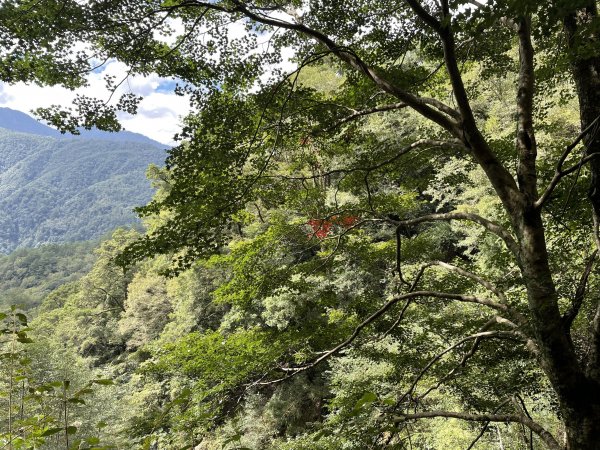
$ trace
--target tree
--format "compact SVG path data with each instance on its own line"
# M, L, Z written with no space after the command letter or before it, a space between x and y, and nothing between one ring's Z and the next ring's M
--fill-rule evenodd
M495 311L490 324L464 338L476 342L508 338L520 341L540 365L557 398L569 449L592 449L600 439L599 309L585 302L587 283L593 281L598 242L599 143L597 9L595 1L511 2L418 1L245 3L238 2L166 1L97 1L78 9L77 3L15 2L2 6L3 32L38 45L48 26L61 42L83 41L92 45L97 59L118 58L131 66L131 73L156 73L182 80L178 92L189 94L199 113L188 118L181 137L187 141L174 149L166 163L172 177L168 194L140 210L143 216L163 213L167 219L126 250L122 262L162 253L173 254L176 270L219 250L235 233L243 233L245 211L259 216L275 206L292 205L325 234L340 218L361 217L340 236L369 225L395 228L398 249L395 267L402 288L394 297L370 310L345 340L321 356L291 369L301 373L341 351L398 303L419 298L459 301ZM410 217L392 201L401 191L392 177L404 161L420 149L442 149L442 160L453 156L477 163L491 186L500 209L493 220L472 212L448 210ZM402 237L412 237L423 223L453 221L474 223L498 238L505 248L501 251L520 271L510 289L526 292L526 310L520 308L518 294L506 294L474 271L477 259L464 254L466 268L445 260L427 263L408 281L402 271ZM474 62L481 62L480 76L485 80L504 72L516 78L516 146L509 137L498 138L482 129L484 119L473 106L482 85L464 78ZM555 264L558 250L547 242L558 235L557 202L573 202L570 190L564 187L568 176L585 177L590 173L592 215L576 214L570 220L577 236L588 234L592 241L581 247L585 258ZM560 149L551 144L539 149L537 142L546 123L543 92L564 87L564 78L574 81L580 107L581 131ZM97 123L114 127L115 108L135 111L136 97L129 94L114 108L81 98L73 116L50 108L40 114L65 130ZM411 110L416 133L397 131L392 150L352 124L366 117L401 110ZM528 427L551 448L561 448L555 438L520 410L509 414L426 411L397 415L398 422L435 416L454 417L470 421L513 421ZM417 287L423 272L434 264L470 280L497 297L498 301L465 292L451 292ZM303 68L331 63L341 74L340 84L324 94L298 83ZM56 53L50 40L45 45L5 46L3 61L6 68L12 60L42 62ZM360 197L347 211L325 198L327 191L347 178L356 184L347 190ZM573 301L566 306L559 269L573 271L583 265ZM289 74L275 67L288 47L293 50L298 67ZM167 31L175 19L186 29L173 44L161 41L159 33ZM17 15L36 25L23 30L6 24ZM50 11L63 19L65 9L77 21L39 21ZM589 327L572 328L582 313L593 319ZM232 22L245 31L239 36L227 32ZM574 153L581 142L586 152L578 159ZM409 396L400 402L406 408L412 405ZM518 49L518 58L511 58L513 43ZM290 156L302 158L297 166ZM41 82L56 82L42 75Z

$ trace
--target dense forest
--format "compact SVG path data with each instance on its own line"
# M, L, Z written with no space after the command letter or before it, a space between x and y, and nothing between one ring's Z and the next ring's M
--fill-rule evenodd
M98 239L120 226L130 226L139 222L132 208L150 200L153 192L150 183L144 175L149 164L163 164L166 147L152 140L129 133L105 133L113 136L110 140L96 129L77 137L61 137L59 132L41 124L25 114L6 109L0 109L0 253L6 254L18 248L38 246L44 244Z
M312 1L166 0L22 1L0 3L0 79L79 88L98 61L115 59L128 65L128 75L154 73L177 80L176 92L188 96L195 111L186 118L163 167L152 167L147 173L156 190L150 202L137 208L144 230L118 229L89 253L84 244L40 248L7 256L0 264L11 268L0 284L32 298L20 305L3 296L0 380L0 444L9 449L412 449L597 449L600 438L600 160L600 22L596 0L497 0ZM119 113L135 113L141 97L107 77L113 103L79 95L73 104L38 109L37 115L62 131L77 132L79 128L120 129Z

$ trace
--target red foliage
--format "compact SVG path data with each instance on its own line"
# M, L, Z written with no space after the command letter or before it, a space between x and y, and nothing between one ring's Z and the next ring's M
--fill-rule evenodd
M329 235L331 230L334 225L347 229L355 225L359 218L358 216L349 215L347 216L332 216L329 220L325 219L311 219L306 223L312 228L313 232L309 236L314 236L320 239L324 239Z
M320 239L327 237L333 225L331 221L324 220L320 219L310 219L307 224L312 227L314 236Z
M348 215L350 216L345 216L340 218L338 222L341 226L347 229L348 228L352 227L358 221L359 217L358 216L354 216Z

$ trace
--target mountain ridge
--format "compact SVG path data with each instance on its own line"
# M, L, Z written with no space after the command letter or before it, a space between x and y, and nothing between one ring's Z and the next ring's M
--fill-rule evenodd
M44 244L70 242L96 239L120 226L131 226L140 223L133 211L133 207L146 204L154 193L145 174L148 164L162 165L166 156L165 146L140 134L135 142L129 134L116 133L109 139L98 137L66 137L49 132L32 119L23 118L24 113L12 113L5 108L0 108L0 253L10 253L18 248L37 247ZM12 130L4 127L13 125L20 130ZM38 133L25 132L34 127Z
M26 113L6 107L0 107L0 128L4 128L13 131L49 137L65 139L94 139L114 141L133 142L137 142L149 144L160 147L168 147L168 145L161 143L142 134L124 130L119 132L108 132L95 129L88 130L80 129L80 135L74 135L64 134L38 121Z

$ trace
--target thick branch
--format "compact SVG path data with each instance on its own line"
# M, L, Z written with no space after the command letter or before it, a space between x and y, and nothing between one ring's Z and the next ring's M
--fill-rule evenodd
M450 117L456 117L456 111L441 102L431 99L426 100L401 89L384 78L352 51L335 43L330 37L301 23L293 23L267 16L251 10L249 6L237 0L232 0L236 7L232 10L226 9L210 3L202 2L192 2L197 6L207 7L228 13L240 13L257 22L272 26L294 31L310 37L321 43L340 59L373 81L378 88L405 103L423 116L439 125L456 136L460 135L458 124ZM437 109L431 108L432 101Z
M414 0L405 0L413 10L417 16L427 24L430 28L439 33L442 31L442 23L432 15L428 12L425 9L418 1Z
M562 448L555 438L546 430L542 426L530 419L524 414L475 414L458 412L444 411L425 411L408 414L403 414L395 417L396 423L425 418L454 418L467 421L480 422L520 423L526 426L539 436L542 441L546 444L549 449L554 450L562 450Z
M390 221L395 225L411 226L426 222L439 221L465 220L477 223L483 226L484 228L500 237L514 256L518 258L519 252L519 248L517 243L508 231L499 225L476 214L470 213L456 212L454 213L445 213L425 215L414 219L409 219L401 221Z
M438 298L482 305L502 312L509 312L509 306L487 299L474 296L434 291L414 291L396 297L389 301L359 324L347 339L308 364L299 367L281 369L291 373L284 377L272 381L258 383L261 384L270 384L280 382L286 380L299 373L312 368L339 352L348 346L358 337L362 330L374 322L400 301L420 297Z
M600 383L600 302L598 302L592 324L592 333L591 340L592 342L590 356L587 366L587 375Z
M569 330L574 320L577 316L584 300L587 283L599 250L595 250L589 258L584 271L579 281L571 307L564 313L562 319L565 330Z
M517 209L522 199L515 181L509 172L496 156L479 130L471 107L468 95L463 82L459 67L454 36L451 27L451 18L448 11L444 12L443 22L438 21L422 7L418 0L405 0L419 18L423 20L427 25L439 35L443 46L445 63L458 107L462 118L460 136L466 146L470 148L474 157L486 174L510 215Z
M531 40L530 18L524 17L518 21L518 28L520 64L517 99L518 117L518 128L517 143L519 158L517 173L520 190L533 202L537 199L537 178L536 167L537 147L533 125L534 70L534 52Z

